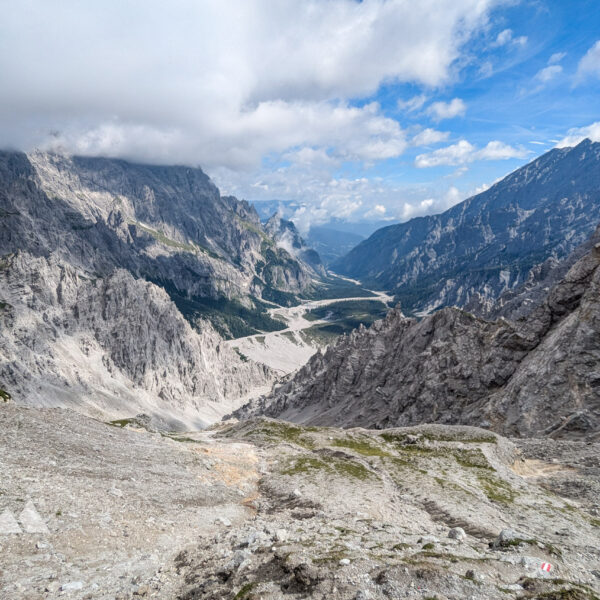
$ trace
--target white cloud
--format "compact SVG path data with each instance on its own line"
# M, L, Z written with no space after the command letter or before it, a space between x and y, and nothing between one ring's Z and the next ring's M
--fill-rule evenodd
M428 99L426 95L422 94L413 97L407 100L398 100L397 105L399 110L409 112L413 112L421 109Z
M386 218L387 208L382 204L376 204L373 208L364 214L363 218L368 219L373 219L380 220Z
M479 67L478 71L480 76L485 79L491 77L494 73L494 67L491 61L487 61L483 62Z
M566 52L558 52L553 54L552 54L548 61L549 66L550 65L555 64L561 62L564 57L566 56Z
M53 129L60 133L58 140L70 150L92 154L109 154L141 160L244 168L257 165L265 154L302 146L345 146L353 139L341 130L349 120L355 133L359 125L364 131L347 155L368 161L397 155L404 148L398 126L375 110L350 108L346 100L372 95L383 82L407 82L436 87L450 81L463 44L486 24L490 10L502 0L431 0L415 3L397 1L313 0L228 0L175 0L171 2L146 0L141 11L139 1L127 0L96 3L67 0L57 3L32 0L12 4L0 22L0 137L5 144L24 148L43 143Z
M598 40L587 52L580 60L578 66L575 79L578 83L590 77L600 77L600 40Z
M459 116L463 116L466 112L466 105L462 99L458 98L454 98L449 102L444 102L442 101L433 103L427 110L427 112L434 120L439 121L452 118Z
M429 153L418 155L415 160L415 165L419 168L425 168L445 165L452 166L462 165L480 160L503 160L513 158L524 158L529 152L522 148L516 148L499 141L490 141L484 148L480 149L465 140L461 140L455 144Z
M557 142L556 147L560 148L565 147L571 147L576 145L587 138L594 142L600 142L600 121L599 121L585 127L569 129L566 136L561 140Z
M497 35L496 39L492 45L494 47L499 47L504 46L509 44L519 46L524 46L528 40L527 36L523 36L513 37L513 31L510 29L505 29Z
M414 135L410 142L412 146L425 146L435 144L447 140L451 132L444 132L440 131L430 128L426 128L419 132L418 134Z
M460 165L472 161L475 151L475 147L466 140L460 140L459 142L450 146L436 150L434 152L418 155L415 160L415 165L419 168L424 168L445 165Z
M453 185L448 188L440 191L434 196L429 196L424 199L406 200L402 203L397 212L397 218L402 221L421 216L441 213L464 200L466 195Z
M505 45L506 44L512 39L512 35L513 33L511 29L505 29L499 33L497 37L494 45L499 46Z
M405 202L402 207L399 216L398 214L400 220L405 221L418 216L422 216L429 213L435 202L434 198L428 198L416 203Z
M550 81L560 74L563 70L562 66L556 64L552 64L542 69L535 75L535 79L542 83L546 83Z

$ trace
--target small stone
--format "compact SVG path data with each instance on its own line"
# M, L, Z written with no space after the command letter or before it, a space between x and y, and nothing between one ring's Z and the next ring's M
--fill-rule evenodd
M45 591L50 593L54 593L58 591L60 587L59 583L55 581L52 581L45 585Z
M299 489L294 489L292 493L292 496L298 498L300 498L302 495Z
M459 527L455 527L455 528L450 529L448 533L448 538L453 539L460 540L458 541L466 539L467 535L463 529Z
M71 582L61 585L60 590L61 591L65 592L66 591L77 591L83 589L83 582L79 581L74 581L76 582Z
M277 529L275 533L275 540L278 542L283 542L287 541L288 537L288 533L287 530L283 529Z
M22 530L15 518L13 514L7 509L0 515L0 535L18 534L22 533Z
M227 527L231 527L232 524L230 520L226 518L222 517L219 517L215 520L224 526Z
M119 498L123 497L123 491L115 487L109 490L108 493L112 495L112 496L119 497Z
M233 569L239 568L246 560L250 558L251 554L248 552L239 550L234 553L232 558L229 562L227 566Z
M339 560L339 565L341 566L345 566L350 565L350 560L346 558Z
M355 596L355 600L369 600L371 597L370 593L366 590L359 590Z
M47 526L38 512L33 502L29 500L20 514L19 519L24 531L28 533L49 533Z
M268 536L264 532L260 531L253 531L246 539L242 544L242 546L250 546L259 545L263 542L267 540Z
M143 585L138 587L136 591L134 591L134 595L137 596L146 596L149 592L150 591L149 586L145 585Z

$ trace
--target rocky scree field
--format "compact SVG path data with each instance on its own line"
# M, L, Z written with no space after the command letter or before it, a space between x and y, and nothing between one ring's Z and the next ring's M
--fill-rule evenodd
M0 523L5 525L9 510L21 532L0 535L0 596L16 600L52 598L135 600L139 598L179 599L404 599L559 599L594 600L600 592L600 446L596 443L544 440L511 440L474 427L431 425L377 431L300 426L264 418L215 426L211 431L184 435L153 434L133 423L106 424L63 409L30 409L4 403L0 409L1 441ZM44 525L34 529L21 512L31 500Z

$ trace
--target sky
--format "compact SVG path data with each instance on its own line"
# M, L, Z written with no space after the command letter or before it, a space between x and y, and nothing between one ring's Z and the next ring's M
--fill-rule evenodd
M293 218L302 231L331 219L400 221L445 210L555 146L573 145L585 137L600 141L600 4L597 0L209 0L105 0L96 3L77 0L0 0L0 146L9 149L39 149L124 158L139 162L201 166L224 193L250 200L295 200L301 204Z

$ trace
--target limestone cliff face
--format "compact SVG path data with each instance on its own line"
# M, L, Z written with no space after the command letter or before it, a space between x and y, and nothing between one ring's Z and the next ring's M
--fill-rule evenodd
M584 256L575 262L564 277L525 318L512 322L506 320L486 321L457 308L446 308L419 321L404 317L399 310L392 311L387 318L341 339L323 354L318 354L291 380L275 389L272 395L254 402L238 411L236 415L264 414L302 423L380 428L429 422L482 425L508 435L598 438L600 432L600 235L597 231Z
M212 302L226 308L213 319L226 319L228 302L260 318L259 298L294 301L293 293L303 293L314 283L315 271L289 254L264 229L255 210L247 203L223 196L199 168L140 165L107 158L85 158L38 152L27 154L0 151L0 381L19 404L71 406L94 415L130 416L144 412L195 427L216 419L226 411L235 408L250 391L270 385L274 374L263 366L246 361L226 346L207 320ZM193 330L171 298L182 304L193 301L194 310L186 313Z
M76 157L37 152L29 154L0 152L0 226L1 254L25 250L35 256L47 256L52 252L73 266L102 275L110 274L114 268L124 268L139 277L161 282L191 296L237 298L248 299L252 294L260 297L266 287L286 291L303 291L311 282L310 273L276 244L263 229L257 214L251 206L232 197L223 197L205 174L198 168L139 165L115 159ZM274 267L281 275L266 282L262 276Z
M39 406L67 406L102 418L130 416L143 412L160 416L168 422L196 428L212 421L223 407L229 407L258 385L268 385L274 378L269 368L243 360L224 343L207 321L195 331L181 315L164 290L153 284L136 278L121 268L104 278L87 275L67 264L58 256L36 257L22 251L4 258L0 266L0 380L18 402Z

